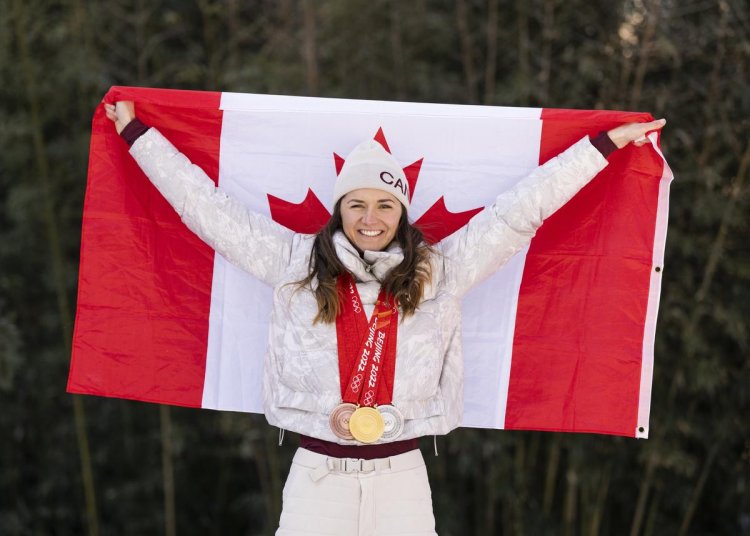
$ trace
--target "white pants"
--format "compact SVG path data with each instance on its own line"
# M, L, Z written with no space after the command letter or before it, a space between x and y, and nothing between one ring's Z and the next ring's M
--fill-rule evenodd
M291 536L320 534L342 536L382 536L406 534L413 536L436 536L431 494L424 461L418 449L394 457L362 462L353 459L346 463L300 448L296 452L283 492L283 507L277 536Z

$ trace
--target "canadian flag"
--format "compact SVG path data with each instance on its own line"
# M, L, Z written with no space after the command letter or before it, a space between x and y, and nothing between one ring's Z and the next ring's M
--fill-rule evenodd
M611 155L609 166L542 226L529 246L497 273L469 293L462 306L465 380L464 427L603 433L647 438L654 342L672 174L659 148L658 133L652 133L650 146L625 148ZM627 122L653 119L645 113L429 104L112 87L104 101L134 100L139 118L156 127L231 196L299 233L315 233L328 218L334 182L346 154L359 142L373 136L404 165L411 195L410 216L433 242L449 235L536 167L581 138ZM261 381L272 290L226 261L191 233L136 165L100 106L94 115L83 223L77 311L68 392L231 411L262 412Z

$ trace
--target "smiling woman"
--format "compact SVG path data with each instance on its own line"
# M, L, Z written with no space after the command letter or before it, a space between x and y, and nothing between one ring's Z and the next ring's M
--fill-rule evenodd
M348 156L337 181L333 196L335 204L341 198L341 222L345 235L359 251L382 251L394 240L401 216L409 206L409 187L404 172L396 160L381 144L373 139L359 144Z
M399 201L392 195L381 190L365 188L352 191L343 198L340 206L344 234L362 254L365 250L382 251L391 243L395 236L402 214L405 210Z
M348 156L335 182L332 218L317 235L299 235L249 210L223 192L159 133L135 120L133 103L105 104L107 115L131 146L131 154L186 224L222 255L274 289L267 353L263 373L264 412L270 424L301 434L300 444L284 489L279 536L310 534L394 534L435 535L431 493L417 437L448 433L459 425L463 412L463 361L461 345L461 300L471 288L498 269L529 242L543 222L607 166L606 156L617 148L639 140L646 132L663 127L664 121L625 125L592 139L587 136L533 172L466 225L433 247L426 244L420 231L408 222L409 186L400 164L374 139L358 145Z

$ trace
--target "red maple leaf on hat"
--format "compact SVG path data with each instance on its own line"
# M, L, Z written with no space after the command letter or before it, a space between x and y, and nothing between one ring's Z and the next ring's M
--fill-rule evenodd
M312 190L308 189L305 199L299 203L293 203L267 193L271 215L273 220L298 233L313 234L319 231L328 221L331 215ZM430 243L436 243L463 227L475 215L483 209L483 207L455 213L448 210L443 195L413 224L423 232L426 241ZM410 202L414 194L423 160L422 158L403 168L409 186ZM380 127L374 137L390 154L390 149L382 129ZM334 163L337 176L342 169L345 159L333 152Z

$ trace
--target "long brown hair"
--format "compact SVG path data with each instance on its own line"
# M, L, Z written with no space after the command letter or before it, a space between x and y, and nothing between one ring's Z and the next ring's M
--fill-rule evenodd
M406 210L402 204L402 212L395 238L399 243L403 251L403 261L389 272L382 284L386 291L397 299L404 317L413 314L422 298L425 285L431 281L431 270L429 260L432 248L425 243L422 232L408 221ZM333 237L336 232L342 229L342 222L339 199L328 223L318 232L314 241L310 258L308 276L298 282L300 287L307 287L314 293L319 310L313 322L333 323L340 310L340 304L336 284L336 278L347 270L336 254ZM317 287L313 288L312 282L317 280Z

